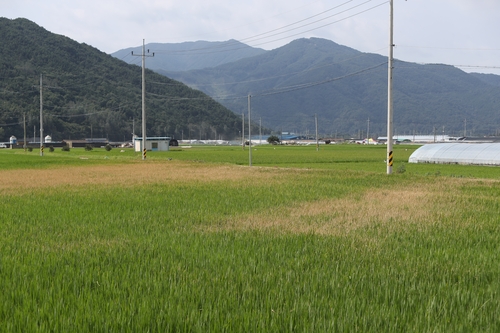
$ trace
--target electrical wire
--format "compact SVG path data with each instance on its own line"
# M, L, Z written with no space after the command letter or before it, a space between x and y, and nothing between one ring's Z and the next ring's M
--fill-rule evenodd
M387 64L387 62L384 62L368 68L367 68L354 72L338 77L330 79L308 83L284 87L279 90L272 90L257 92L251 95L255 97L274 95L308 88L332 82L344 79L364 73L370 71ZM227 95L223 96L219 96L190 98L186 97L182 98L164 98L171 101L196 100L205 100L209 99L220 100L233 100L246 98L249 96L236 96ZM162 95L151 93L147 93L150 95L159 97L163 97Z
M232 44L237 45L246 39L250 39L264 35L286 28L306 21L338 8L344 5L353 1L354 0L350 0L341 4L314 15L287 25L259 34L249 37L243 39L238 41L216 45L206 47L184 50L155 50L155 53L163 54L182 53L197 51L209 50L231 46ZM332 15L333 16L338 15L339 13ZM364 3L371 1L373 0L369 0ZM357 7L356 6L350 9ZM329 17L322 19L323 20Z
M280 38L265 42L256 44L253 44L253 46L258 46L266 44L271 43L285 39L292 38L290 37L295 37L302 34L316 30L335 24L346 20L364 13L377 8L387 3L388 2L384 2L372 7L354 14L338 20L307 30Z
M443 47L425 46L405 45L398 44L397 47L409 48L430 49L451 50L459 50L480 51L500 51L500 49L498 48L476 48L456 47Z
M385 49L385 47L373 51L361 53L356 56L344 59L344 60L319 66L312 67L304 70L283 74L256 79L251 80L237 81L218 83L196 84L196 87L209 86L221 86L234 85L244 83L262 82L267 80L302 74L324 68L340 64L346 62L351 61L355 59L364 57L369 55L372 53ZM181 82L177 83L167 83L152 81L147 81L147 83L157 84L171 86L182 86L187 84Z
M352 1L351 0L326 10L322 12L278 28L273 29L266 32L251 36L232 42L195 49L174 51L160 50L155 50L155 53L162 54L187 53L204 54L232 51L245 48L249 46L258 46L270 43L297 36L309 32L329 26L364 13L388 3L387 0L377 5L361 11L344 18L304 31L277 39L256 44L252 44L272 37L280 35L302 28L312 25L362 6L373 0L368 0L362 3L315 21L277 33L274 32L287 28L306 21L338 8ZM221 50L220 49L231 47L233 44L237 48ZM207 52L195 52L197 51L209 51Z
M304 89L320 85L336 81L354 76L367 72L387 64L387 62L384 62L377 65L367 68L342 76L326 80L316 82L297 85L293 86L285 87L278 91L263 93L252 94L252 96L266 96L284 93L297 90Z
M19 125L25 123L23 122L17 122L19 123L14 123L0 124L0 127L5 127Z
M365 4L373 0L367 0L367 1L329 16L318 20L289 29L279 33L271 34L270 33L280 30L284 28L292 26L299 23L299 22L303 22L309 19L305 19L285 26L277 29L272 30L268 32L246 38L240 40L240 42L250 43L257 40L264 39L275 36L292 31L320 22L339 15L364 5ZM312 29L315 30L341 21L340 20ZM350 16L348 18L352 17L364 12L366 11L361 12ZM268 35L265 37L255 39L255 37L259 37L264 35ZM369 8L369 10L378 7ZM313 31L309 30L305 32Z

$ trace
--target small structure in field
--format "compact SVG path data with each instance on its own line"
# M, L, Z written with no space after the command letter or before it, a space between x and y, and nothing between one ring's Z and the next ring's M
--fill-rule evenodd
M171 138L169 137L147 137L145 147L147 151L169 151L170 141L171 143ZM143 146L142 137L139 137L135 136L134 139L134 148L135 152L142 152L143 150Z

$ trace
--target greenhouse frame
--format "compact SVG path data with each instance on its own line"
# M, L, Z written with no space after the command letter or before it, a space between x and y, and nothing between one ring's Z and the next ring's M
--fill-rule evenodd
M421 147L414 152L409 158L409 163L425 163L448 164L481 165L489 165L500 166L500 143L438 143L434 144L428 144Z

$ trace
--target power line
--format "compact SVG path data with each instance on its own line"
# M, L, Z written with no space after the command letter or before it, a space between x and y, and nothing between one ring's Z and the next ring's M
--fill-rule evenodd
M458 50L479 51L500 51L500 48L478 48L458 47L447 47L439 46L441 47L427 46L406 45L397 44L396 47L411 48L430 49L451 50Z
M265 77L257 79L250 80L236 81L220 83L213 83L201 84L197 83L195 87L206 86L219 86L232 85L244 83L261 82L267 80L295 75L302 74L316 70L336 65L359 58L368 56L371 53L376 52L382 50L382 48L369 52L360 52L360 54L353 57L347 58L336 62L314 67L299 71L272 76ZM187 84L181 82L177 83L167 83L152 81L147 81L150 83L171 86L182 86Z
M301 20L291 24L289 24L283 27L272 30L271 31L240 40L241 41L245 41L255 39L255 37L259 37L263 35L267 35L269 36L263 37L263 39L271 37L302 28L328 19L333 17L347 12L351 10L361 6L373 0L367 0L367 1L329 16L297 27L290 29L284 31L279 33L269 35L268 34L300 23L306 21L319 15L315 15L309 18ZM335 9L345 4L333 8L331 9ZM337 22L333 22L332 24ZM325 26L321 26L320 28ZM258 40L262 38L258 38Z
M1 127L13 126L23 124L23 122L19 122L15 123L12 123L0 124L0 128Z
M369 8L365 10L359 12L338 20L307 30L280 38L265 42L261 43L255 44L252 46L257 46L274 42L293 37L295 37L302 34L316 30L335 24L346 20L350 18L354 17L369 11L381 6L387 3L388 2L384 2L377 5ZM289 32L287 31L286 31L282 33ZM264 37L266 38L261 38L264 39L269 37Z
M234 31L235 29L243 27L262 22L275 17L279 16L307 7L311 6L311 5L323 1L316 1L311 3L307 3L306 5L300 6L282 13L275 15L256 21L240 25L235 27L229 28L226 30ZM178 52L188 52L193 51L195 50L182 50ZM196 36L192 36L198 38L204 35L201 35L197 34ZM212 47L211 46L206 48L200 48L203 49L211 49ZM162 50L155 50L155 52L160 52L161 54ZM167 54L170 51L166 51Z
M294 86L284 87L283 90L273 92L261 93L256 93L252 96L266 96L283 93L297 90L304 89L320 85L343 79L361 74L366 72L377 68L387 64L387 61L382 63L368 68L342 76L326 80L316 82L297 85Z
M395 68L422 68L418 66L424 66L428 65L431 66L433 65L438 66L442 66L460 68L468 68L489 69L500 69L500 66L482 65L464 65L444 63L440 63L418 62L409 62L397 60L395 60L396 65L401 62L403 62L407 64L404 66L395 66Z
M491 69L500 69L500 66L487 66L469 65L450 65L452 66L460 68L474 68Z
M306 83L284 87L279 90L272 90L257 92L251 95L257 97L266 96L284 93L308 88L332 82L344 79L364 73L370 71L387 64L387 62L383 62L374 66L350 73L342 76L320 81ZM206 100L211 100L209 99L220 100L235 100L239 99L248 98L249 95L241 96L221 95L223 96L201 97L192 98L188 97L173 98L165 97L165 100L173 101ZM152 93L148 93L148 95L154 95L152 96L162 97L162 95Z
M194 52L197 54L217 53L231 51L242 49L248 46L257 46L266 44L293 37L332 25L364 13L386 4L387 1L381 3L377 5L353 14L344 18L304 31L291 35L265 42L254 44L252 44L269 38L287 33L320 22L362 6L373 0L369 0L321 19L276 33L272 33L280 30L293 26L319 16L332 10L336 9L354 0L350 0L341 4L309 17L297 21L278 28L273 29L266 32L251 36L232 42L200 48L173 51L175 50L155 50L156 53L161 54L189 53ZM240 46L242 42L246 46ZM234 45L236 48L228 48ZM196 52L198 51L209 51L207 52Z
M183 53L187 52L209 50L231 46L232 44L239 45L237 42L242 42L248 39L251 39L271 33L306 21L331 11L353 1L354 0L350 0L341 4L306 18L269 31L248 37L240 40L236 42L226 43L218 45L193 49L186 50L158 51L156 52L161 53ZM308 25L327 19L351 9L355 8L373 0L369 0L364 3L353 7L330 16L314 22L307 24ZM293 30L300 28L301 27L290 29Z

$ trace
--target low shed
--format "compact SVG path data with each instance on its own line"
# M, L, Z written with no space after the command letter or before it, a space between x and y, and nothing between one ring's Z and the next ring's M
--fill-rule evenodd
M146 143L145 148L146 146L147 151L169 151L169 147L171 138L169 137L147 137L146 139ZM142 152L143 148L142 141L142 137L135 137L134 140L134 150L137 152Z
M449 164L489 165L500 166L500 143L440 143L438 144L428 144L421 147L412 154L409 159L409 163L426 163Z

